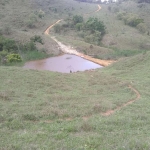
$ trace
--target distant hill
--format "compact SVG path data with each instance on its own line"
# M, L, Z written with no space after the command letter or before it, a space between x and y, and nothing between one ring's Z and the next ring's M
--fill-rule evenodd
M150 0L138 0L138 3L150 3Z

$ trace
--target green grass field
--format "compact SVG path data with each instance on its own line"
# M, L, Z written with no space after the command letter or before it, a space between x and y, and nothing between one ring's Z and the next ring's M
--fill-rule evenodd
M150 150L150 104L149 99L150 95L149 91L150 87L150 53L147 47L147 42L149 45L150 37L146 34L141 34L137 29L127 26L121 21L117 19L116 12L124 10L131 13L135 13L143 17L149 31L150 27L149 18L149 11L150 5L146 4L141 8L133 1L127 1L120 4L113 4L110 11L109 5L102 5L101 12L90 14L103 20L107 27L107 32L100 46L93 45L93 49L89 49L91 44L85 42L78 37L76 31L71 31L58 35L51 31L50 34L54 35L59 40L66 44L77 48L78 51L103 59L117 59L117 62L105 68L82 72L68 74L64 74L47 71L28 70L20 67L10 66L0 66L0 150ZM23 43L27 41L35 35L40 35L43 39L45 45L37 45L40 49L44 48L48 54L58 55L60 52L56 43L50 37L43 34L46 28L59 19L68 17L76 14L83 15L86 20L89 16L84 14L97 9L97 4L81 3L71 0L52 0L48 1L36 0L0 0L0 31L6 37L12 38ZM43 19L36 16L37 20L34 28L28 28L26 23L40 10L45 12ZM105 112L116 110L112 115L104 116ZM122 107L132 100L136 100L132 104ZM135 90L139 92L140 96L138 99ZM38 53L34 54L30 57L38 57ZM118 106L122 109L117 110ZM131 85L133 89L129 88ZM11 33L8 33L6 29Z
M124 59L108 67L102 69L98 69L92 72L91 71L83 73L66 74L54 73L46 71L39 71L25 70L15 67L0 67L0 108L1 112L0 119L1 149L50 149L78 149L97 150L102 149L106 150L113 149L133 149L146 150L150 149L149 125L150 121L149 116L150 113L149 108L149 77L150 53L147 53ZM141 95L140 99L128 106L121 109L110 116L104 117L102 114L108 110L112 109L112 110L121 105L136 97L136 95L132 90L127 87L130 83Z

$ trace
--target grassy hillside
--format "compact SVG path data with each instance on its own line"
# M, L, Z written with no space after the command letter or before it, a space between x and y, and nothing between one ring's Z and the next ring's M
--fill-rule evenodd
M149 99L150 95L149 91L150 87L150 59L149 45L150 39L148 32L150 28L149 12L150 4L138 4L133 1L127 1L122 3L109 5L101 5L102 9L98 13L86 14L97 10L97 4L81 3L71 0L49 0L45 1L39 0L0 0L0 32L3 36L11 38L19 42L24 43L28 41L35 35L40 35L44 41L44 45L36 45L41 49L46 49L47 53L56 55L60 53L57 45L50 37L43 34L45 29L59 19L65 19L77 14L83 16L86 21L91 16L101 19L107 27L107 33L104 37L100 46L93 45L91 49L91 44L86 42L78 36L77 30L69 30L58 35L52 31L49 33L65 44L69 44L77 48L78 51L100 58L111 59L118 59L118 61L108 67L100 69L82 72L67 74L45 71L28 70L17 67L12 67L0 66L0 150L63 150L144 150L150 150L150 106ZM142 33L137 29L124 24L123 20L117 20L117 13L125 10L129 13L136 14L144 19L144 24L147 28L147 33Z
M102 21L103 21L107 29L107 34L104 36L100 46L94 45L92 51L90 48L91 44L84 42L84 39L79 37L80 33L74 30L68 30L59 34L51 32L51 34L55 36L63 42L67 44L73 45L77 50L82 52L99 58L108 59L114 59L126 56L126 52L127 50L131 51L131 54L128 53L128 55L136 54L142 50L149 50L150 37L148 33L150 32L150 24L149 15L150 4L139 4L133 1L128 1L120 3L112 4L107 5L101 4L101 9L99 12L91 13L98 9L97 4L87 3L78 2L73 0L60 0L55 1L53 0L46 1L38 0L28 1L12 0L3 0L0 4L0 31L3 35L7 37L12 38L23 43L27 41L35 35L40 35L44 41L44 45L38 45L39 49L44 49L50 54L58 55L60 52L56 44L50 37L46 37L43 33L45 29L59 19L64 19L64 23L67 18L71 18L75 15L81 15L86 20L90 17L96 17ZM141 33L138 29L125 25L123 21L117 19L117 15L121 12L127 12L137 16L144 20L144 25L145 33ZM122 56L118 56L115 50L119 50L123 51Z
M150 119L149 121L149 77L150 53L146 53L122 60L109 67L83 73L65 74L54 73L46 71L39 71L25 70L15 67L0 67L0 108L1 112L0 117L0 128L1 140L0 145L1 149L13 150L20 149L85 149L90 150L97 149L141 149L146 150L150 149L149 128ZM137 93L127 87L130 83L133 87L138 90L141 95L140 99L107 117L103 116L103 113L113 109L135 98Z

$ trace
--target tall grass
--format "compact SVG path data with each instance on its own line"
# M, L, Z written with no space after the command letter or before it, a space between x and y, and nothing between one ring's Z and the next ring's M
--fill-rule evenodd
M46 58L51 56L53 55L49 55L43 52L37 51L27 51L29 52L25 52L22 56L24 61L35 60Z

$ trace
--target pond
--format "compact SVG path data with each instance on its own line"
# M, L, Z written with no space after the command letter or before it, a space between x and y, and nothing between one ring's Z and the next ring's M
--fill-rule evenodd
M60 56L54 57L52 57L40 60L32 61L25 63L24 67L23 68L39 70L47 70L55 72L67 73L80 71L84 71L94 69L95 69L103 67L99 65L90 61L89 61L77 56L68 54L65 54Z

